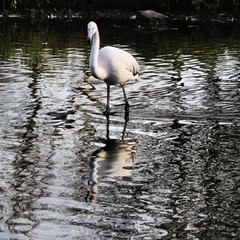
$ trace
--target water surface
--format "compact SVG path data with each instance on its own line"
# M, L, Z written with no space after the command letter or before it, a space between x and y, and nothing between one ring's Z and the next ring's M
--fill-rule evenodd
M62 21L54 20L39 23L17 19L11 19L7 22L1 21L0 44L0 170L0 239L150 239L238 239L240 235L239 227L240 211L239 201L240 121L240 37L239 26L226 24L202 26L182 26L173 31L155 31L139 29L133 24L122 23L110 24L103 21L99 23L102 45L113 45L128 51L136 57L141 66L141 80L126 86L130 104L130 120L126 123L124 119L124 103L121 88L111 87L111 113L109 121L102 115L106 101L106 84L91 77L88 69L89 49L86 40L86 21Z

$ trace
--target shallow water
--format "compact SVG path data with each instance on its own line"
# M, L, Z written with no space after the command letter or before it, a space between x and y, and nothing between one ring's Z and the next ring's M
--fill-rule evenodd
M141 67L141 80L126 86L130 104L130 121L125 123L123 96L120 88L111 87L111 113L109 121L102 115L106 100L106 85L90 76L88 68L89 49L86 40L86 21L53 21L38 23L17 19L12 19L1 24L0 73L0 154L0 239L135 239L240 239L240 208L239 204L240 188L240 148L239 144L240 136L240 33L238 25L214 24L207 26L180 26L178 30L166 31L139 30L133 24L119 23L114 25L104 22L99 23L102 45L113 45L127 50L137 58Z

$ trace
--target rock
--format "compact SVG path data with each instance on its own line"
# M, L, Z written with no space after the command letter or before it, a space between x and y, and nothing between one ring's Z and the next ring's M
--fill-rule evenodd
M139 11L137 15L137 20L140 27L147 28L167 28L168 26L168 16L165 15L152 10L145 10L143 11Z

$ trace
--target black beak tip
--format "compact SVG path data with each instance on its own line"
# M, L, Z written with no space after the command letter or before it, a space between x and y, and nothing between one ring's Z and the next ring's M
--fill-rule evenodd
M88 45L91 46L91 41L89 37L87 40L88 41Z

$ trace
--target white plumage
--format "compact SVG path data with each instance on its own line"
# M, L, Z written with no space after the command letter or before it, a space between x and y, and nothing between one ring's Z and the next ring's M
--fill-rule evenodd
M139 78L138 74L139 72L139 66L135 58L127 52L121 49L114 47L109 46L99 49L100 44L100 40L98 28L95 22L88 22L88 39L91 45L92 44L90 58L90 64L89 62L91 74L96 78L103 80L107 85L107 105L105 113L107 115L109 115L109 105L110 89L110 85L119 85L122 87L125 100L125 109L128 116L128 110L129 106L127 98L124 87L124 84L129 81L134 80Z

